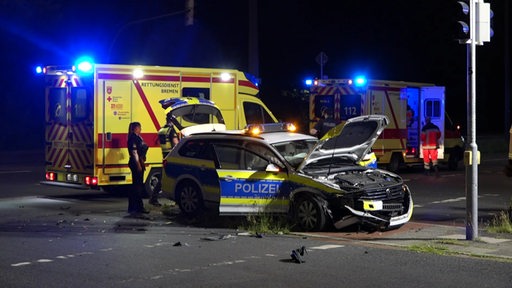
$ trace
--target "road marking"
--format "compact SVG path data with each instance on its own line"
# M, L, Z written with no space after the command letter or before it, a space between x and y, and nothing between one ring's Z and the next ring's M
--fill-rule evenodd
M18 267L35 264L40 263L50 263L55 261L52 259L46 259L42 258L44 259L38 259L31 262L26 262L12 263L11 266L14 267ZM76 254L60 255L55 257L55 259L62 260L68 259L71 258L78 256L87 255L93 255L94 253L95 252L83 251L85 252L74 253ZM107 248L106 249L102 249L98 250L104 252L113 250L111 248Z
M39 259L35 262L42 263L46 263L53 262L53 260L49 259Z
M466 200L466 197L457 197L459 198L447 199L438 201L434 201L429 204L437 204L450 203L464 201Z
M325 245L318 246L307 248L308 249L321 250L325 250L330 249L341 248L345 246L343 245L337 245L327 244Z
M29 265L32 263L30 262L19 262L21 263L17 263L11 264L11 266L16 267L22 266Z

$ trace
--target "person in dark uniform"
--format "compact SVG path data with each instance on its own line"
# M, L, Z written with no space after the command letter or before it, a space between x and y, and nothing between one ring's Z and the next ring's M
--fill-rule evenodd
M146 214L150 212L144 208L142 197L143 192L145 188L144 187L143 177L145 169L145 160L148 147L140 135L141 129L141 124L138 122L132 122L129 126L128 139L127 144L129 155L129 166L132 176L132 186L129 192L128 199L128 213L135 217L142 217L142 214Z
M321 118L310 131L310 134L317 136L320 140L327 132L338 124L336 120L333 118L333 114L330 108L323 107L321 114Z

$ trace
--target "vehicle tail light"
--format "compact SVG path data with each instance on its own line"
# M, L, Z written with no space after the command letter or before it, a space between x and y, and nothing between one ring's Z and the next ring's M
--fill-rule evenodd
M54 172L47 172L45 176L47 181L55 181L56 179L56 173Z
M418 150L414 147L408 147L407 150L406 154L409 155L416 155L417 151Z
M93 176L86 176L85 179L85 184L89 186L97 186L98 182L98 178Z

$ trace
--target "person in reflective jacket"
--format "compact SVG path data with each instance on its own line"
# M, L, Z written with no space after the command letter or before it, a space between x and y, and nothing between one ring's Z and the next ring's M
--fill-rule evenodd
M439 127L431 122L431 117L426 117L425 121L426 123L421 131L421 140L423 152L423 158L425 173L426 175L430 175L431 165L431 161L437 177L439 176L438 171L438 155L439 141L441 134Z

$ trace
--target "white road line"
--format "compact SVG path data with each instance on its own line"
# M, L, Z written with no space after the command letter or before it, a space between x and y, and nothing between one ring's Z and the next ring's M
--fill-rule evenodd
M330 249L341 248L345 246L343 245L337 245L328 244L324 245L312 247L306 248L308 249L321 250L325 250Z
M466 197L457 197L459 198L447 199L438 201L434 201L429 204L438 204L449 203L465 201L466 199Z
M54 262L54 259L38 259L31 262L24 262L14 263L10 265L13 267L17 267L35 264L40 263L49 263ZM76 254L60 255L55 257L55 259L62 260L68 259L71 258L78 256L87 255L91 255L95 254L94 252L84 251L85 252L74 253ZM105 252L113 250L111 248L107 248L105 249L100 249L99 251Z

